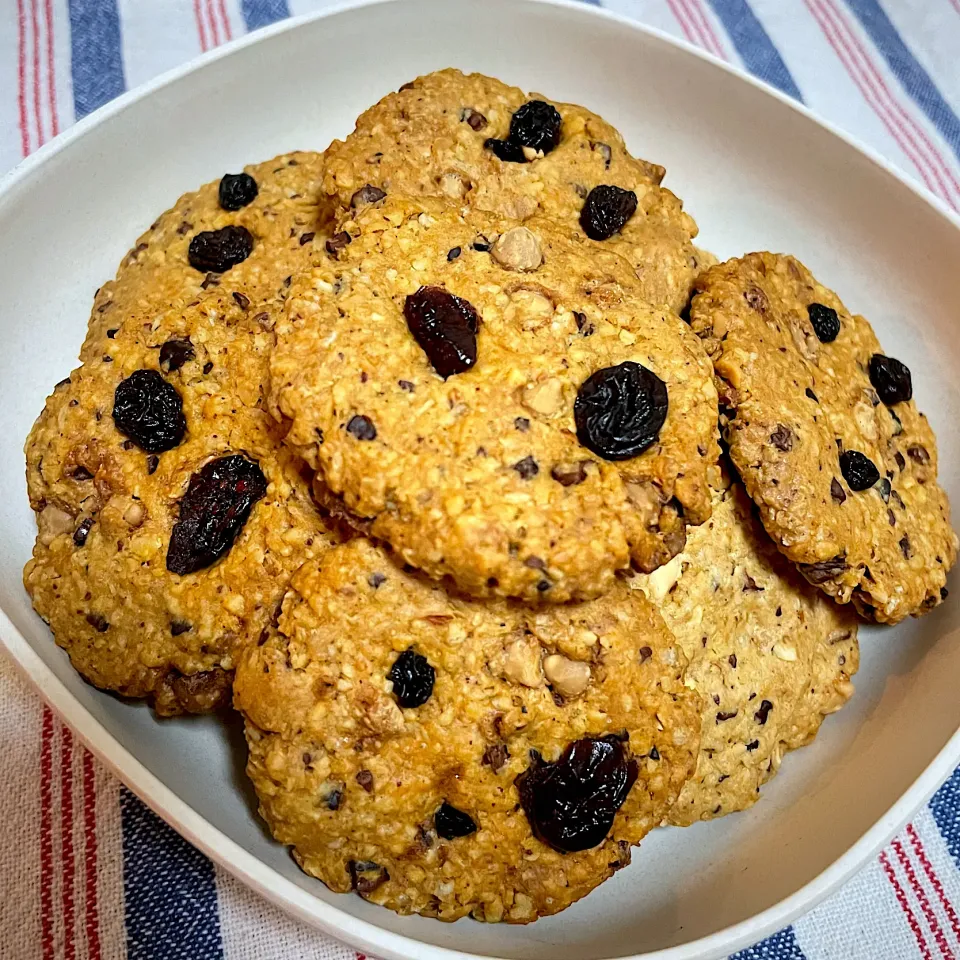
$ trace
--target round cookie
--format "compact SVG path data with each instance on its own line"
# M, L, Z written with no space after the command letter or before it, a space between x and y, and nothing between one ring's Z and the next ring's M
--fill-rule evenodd
M699 728L699 697L681 683L685 660L657 613L641 594L618 583L608 596L582 604L537 608L501 601L479 603L450 596L440 585L402 572L385 551L359 537L304 565L295 575L280 615L261 643L244 651L237 671L234 703L245 715L249 757L247 768L259 796L260 810L278 841L292 845L298 865L337 892L350 891L403 914L525 923L565 908L630 861L630 848L663 818L694 766ZM569 749L582 781L572 782Z
M447 69L418 78L385 98L361 115L352 134L329 147L323 190L334 219L383 192L394 194L446 196L453 201L522 221L536 214L554 219L590 248L611 248L626 258L636 270L644 299L679 311L687 304L693 280L701 268L701 254L692 244L698 228L675 195L659 185L665 169L630 156L619 133L603 119L578 105L550 102L489 77ZM590 191L602 184L633 192L637 209L618 233L603 242L588 240L579 220ZM527 141L538 142L549 136L550 108L559 111L556 147L545 141L539 156L528 146L528 163L500 159L490 141L507 144L513 116L532 99L545 105L546 118L529 118Z
M440 201L394 197L369 207L343 226L352 242L294 283L271 363L271 392L277 414L292 421L286 441L324 478L321 499L342 507L367 532L390 543L405 560L436 578L447 575L472 596L497 595L555 602L594 597L610 588L616 570L633 563L649 572L683 548L685 525L703 522L710 510L708 475L716 463L716 399L709 362L697 339L675 315L641 302L623 258L605 251L586 256L548 221L532 220L525 227L471 210L463 215ZM455 350L475 344L475 364L466 364ZM420 309L436 300L446 320ZM666 413L663 426L645 433L651 419ZM615 367L621 381L597 385ZM625 450L619 440L639 440Z
M842 603L852 601L863 615L888 624L928 611L942 601L947 572L956 560L957 538L950 526L948 498L937 482L937 448L931 428L911 398L909 371L885 356L867 320L849 313L834 293L818 283L800 262L789 256L755 253L711 268L698 280L690 320L713 359L731 457L760 513L765 529L806 578Z
M95 310L84 351L85 363L56 388L26 442L27 478L31 504L38 515L39 535L23 580L35 606L77 668L93 684L128 696L150 698L158 713L204 712L228 701L236 650L259 635L284 593L289 577L303 559L325 549L332 538L314 505L299 462L281 443L282 430L265 409L262 392L280 299L254 300L257 291L286 290L282 278L308 264L311 252L289 234L296 224L316 219L316 209L299 198L265 219L257 268L244 273L240 265L220 275L186 302L173 278L197 271L179 262L185 254L150 248L152 279L131 277L134 269L127 263L110 289L110 311ZM204 492L219 487L218 501L239 511L237 519L219 515ZM176 305L163 311L153 296L155 283ZM304 175L303 189L317 177ZM283 190L297 192L292 179ZM261 196L274 188L263 183Z
M239 209L223 209L219 197L221 181L214 181L182 196L170 210L163 212L121 261L116 277L97 289L87 334L80 356L83 361L100 356L105 338L128 322L149 322L165 311L201 298L229 277L229 291L255 304L278 297L292 273L307 263L314 248L322 250L324 236L318 228L318 193L323 171L323 153L295 152L244 168L256 187L224 196L230 208L253 196ZM198 234L224 229L240 227L250 232L252 246L249 256L223 274L191 266L189 251Z
M735 484L717 497L711 519L691 532L685 552L649 576L637 576L629 583L643 590L663 616L689 661L684 682L703 696L701 743L696 771L665 820L680 827L747 808L759 798L760 787L776 774L784 753L813 741L824 717L840 709L853 693L851 678L858 668L857 619L851 610L834 604L805 582L779 553L764 532L741 485Z

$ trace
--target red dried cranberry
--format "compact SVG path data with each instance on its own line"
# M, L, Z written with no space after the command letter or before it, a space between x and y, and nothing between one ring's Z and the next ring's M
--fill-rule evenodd
M223 273L247 259L253 248L253 237L244 226L229 225L217 230L200 232L193 237L188 248L188 259L191 266L203 273Z
M555 763L545 763L537 753L531 766L515 780L521 803L536 837L560 852L576 852L597 846L605 839L638 774L637 762L631 758L621 738L609 735L603 738L583 738L569 745Z
M582 445L607 460L625 460L637 456L654 443L666 418L668 410L668 397L666 385L655 373L632 361L627 361L616 366L602 369L591 375L580 387L574 406L574 417L578 439Z
M134 372L116 387L114 400L113 417L117 429L148 453L159 453L176 447L183 439L186 431L186 422L182 409L182 399L178 391L155 370L141 369Z
M902 402L909 401L912 397L912 378L909 368L899 360L879 354L873 354L869 362L869 375L870 381L883 403L889 406Z
M252 508L266 493L267 481L258 464L239 454L233 454L212 461L191 477L188 488L179 505L179 516L173 528L166 560L167 569L178 575L185 575L209 567L228 552L248 519Z
M607 240L622 229L636 211L638 203L636 193L611 185L600 185L592 189L588 195L580 214L580 224L585 234L591 239L599 241Z
M250 204L258 196L258 186L253 177L246 173L238 174L225 174L220 181L218 191L218 198L221 208L227 211L236 211Z
M453 295L441 287L423 285L417 292L407 297L404 306L404 315L414 339L424 351L437 373L445 379L468 370L475 364L477 356L476 336L479 326L479 318L475 309L469 302Z

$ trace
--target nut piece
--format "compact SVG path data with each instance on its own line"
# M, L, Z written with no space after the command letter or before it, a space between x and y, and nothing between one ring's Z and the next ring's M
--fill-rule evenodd
M591 672L588 664L578 661L571 660L559 654L552 654L543 660L543 670L547 679L557 693L567 699L579 696L586 688L590 680Z
M520 272L534 271L542 264L543 258L539 240L533 232L525 227L515 227L502 234L493 245L491 253L493 257L504 269Z
M551 378L544 381L530 385L525 388L522 401L525 407L537 413L549 416L557 412L561 406L562 396L562 384L558 378Z
M506 650L506 656L503 668L503 674L507 679L531 688L541 686L542 678L540 662L540 648L538 644L525 637L515 640Z
M442 175L440 179L440 188L442 193L449 198L455 200L459 200L466 196L470 188L469 182L466 182L460 174L455 172L449 172Z
M53 505L48 505L42 510L37 519L39 540L44 546L48 546L59 536L73 532L74 526L74 518L68 513Z
M138 528L143 522L145 518L145 510L141 502L135 501L130 504L123 516L124 521L133 529Z

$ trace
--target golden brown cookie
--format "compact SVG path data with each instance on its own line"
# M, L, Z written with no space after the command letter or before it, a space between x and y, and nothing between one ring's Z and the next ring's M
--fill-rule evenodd
M642 590L660 611L689 660L684 682L704 697L700 752L695 773L667 817L667 822L682 826L747 808L759 798L760 787L776 774L784 753L811 742L825 717L841 708L853 693L851 678L858 668L857 619L852 611L831 602L802 579L765 534L742 487L736 483L717 497L711 518L691 533L684 552L649 576L638 576L629 582Z
M927 611L941 602L947 572L956 560L957 538L951 528L946 494L937 482L937 451L932 429L913 401L909 370L884 354L866 319L849 313L834 293L818 283L800 262L789 256L755 253L711 268L698 280L690 320L713 359L731 457L771 537L807 579L842 603L852 600L861 614L889 624Z
M362 206L381 193L447 197L451 201L522 221L536 215L553 218L589 249L610 248L626 258L637 272L643 298L678 311L686 305L694 277L700 269L700 253L692 244L698 228L675 195L660 186L664 168L630 156L619 133L600 117L577 105L550 102L489 77L447 69L415 79L364 112L346 141L334 141L329 150L323 189L333 218ZM632 192L636 208L622 229L604 241L588 239L579 220L591 190L603 186ZM537 146L524 149L516 138L510 139L511 123L523 141ZM533 100L539 107L524 107Z
M163 252L155 240L148 247L151 266L123 264L117 279L102 290L88 335L82 364L51 395L26 444L28 490L40 531L23 579L36 607L78 670L92 683L130 697L150 697L159 713L203 712L229 701L231 672L238 649L258 636L274 613L294 569L330 543L327 527L314 506L298 460L280 444L282 430L265 409L262 389L286 276L309 263L309 251L289 231L317 216L304 195L316 185L316 173L282 164L285 193L305 192L302 197L273 205L259 226L249 270L241 264L214 277L188 299L184 290L206 276L182 262L186 254L178 238ZM177 205L193 211L197 227L219 223L227 214L210 212L211 187ZM258 172L262 198L275 190L270 174ZM305 171L299 189L289 170ZM163 310L158 290L175 305Z
M436 578L448 575L466 592L556 602L597 596L611 587L615 571L632 563L652 571L682 548L686 524L700 524L710 513L708 474L716 463L716 398L708 360L697 339L677 316L640 300L628 264L609 250L586 252L546 220L531 220L524 226L473 210L463 214L438 200L392 197L370 206L341 226L351 241L313 271L295 279L271 364L272 396L278 415L293 421L286 440L324 479L327 491L369 533L390 543L405 560Z
M453 920L469 914L481 920L523 923L562 910L630 861L630 848L663 818L694 766L699 728L699 697L681 683L685 659L644 595L618 582L609 595L583 604L536 608L500 601L479 603L455 598L430 581L403 573L383 550L359 537L304 565L293 580L279 619L241 658L235 685L235 705L245 714L251 776L260 800L260 810L278 841L292 845L298 864L338 893L354 890L366 899L397 911Z

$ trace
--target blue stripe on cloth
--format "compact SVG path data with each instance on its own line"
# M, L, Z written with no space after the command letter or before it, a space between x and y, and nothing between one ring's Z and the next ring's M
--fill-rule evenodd
M241 0L241 10L248 32L266 26L290 16L290 12L287 0Z
M223 960L224 954L221 936L213 865L147 808L127 788L121 788L121 809L127 960Z
M117 0L68 0L71 38L71 68L75 115L78 120L122 93L126 87L121 52L121 29Z
M788 927L776 934L750 947L731 956L728 960L807 960L798 943L792 927Z
M745 0L708 0L732 41L745 66L755 76L803 103L803 99L799 89L776 47L749 5Z
M931 812L948 849L956 864L960 868L960 769L957 769L938 790L929 803Z
M944 98L930 76L909 49L877 0L847 0L847 4L860 22L892 71L903 87L953 149L960 161L960 119Z

